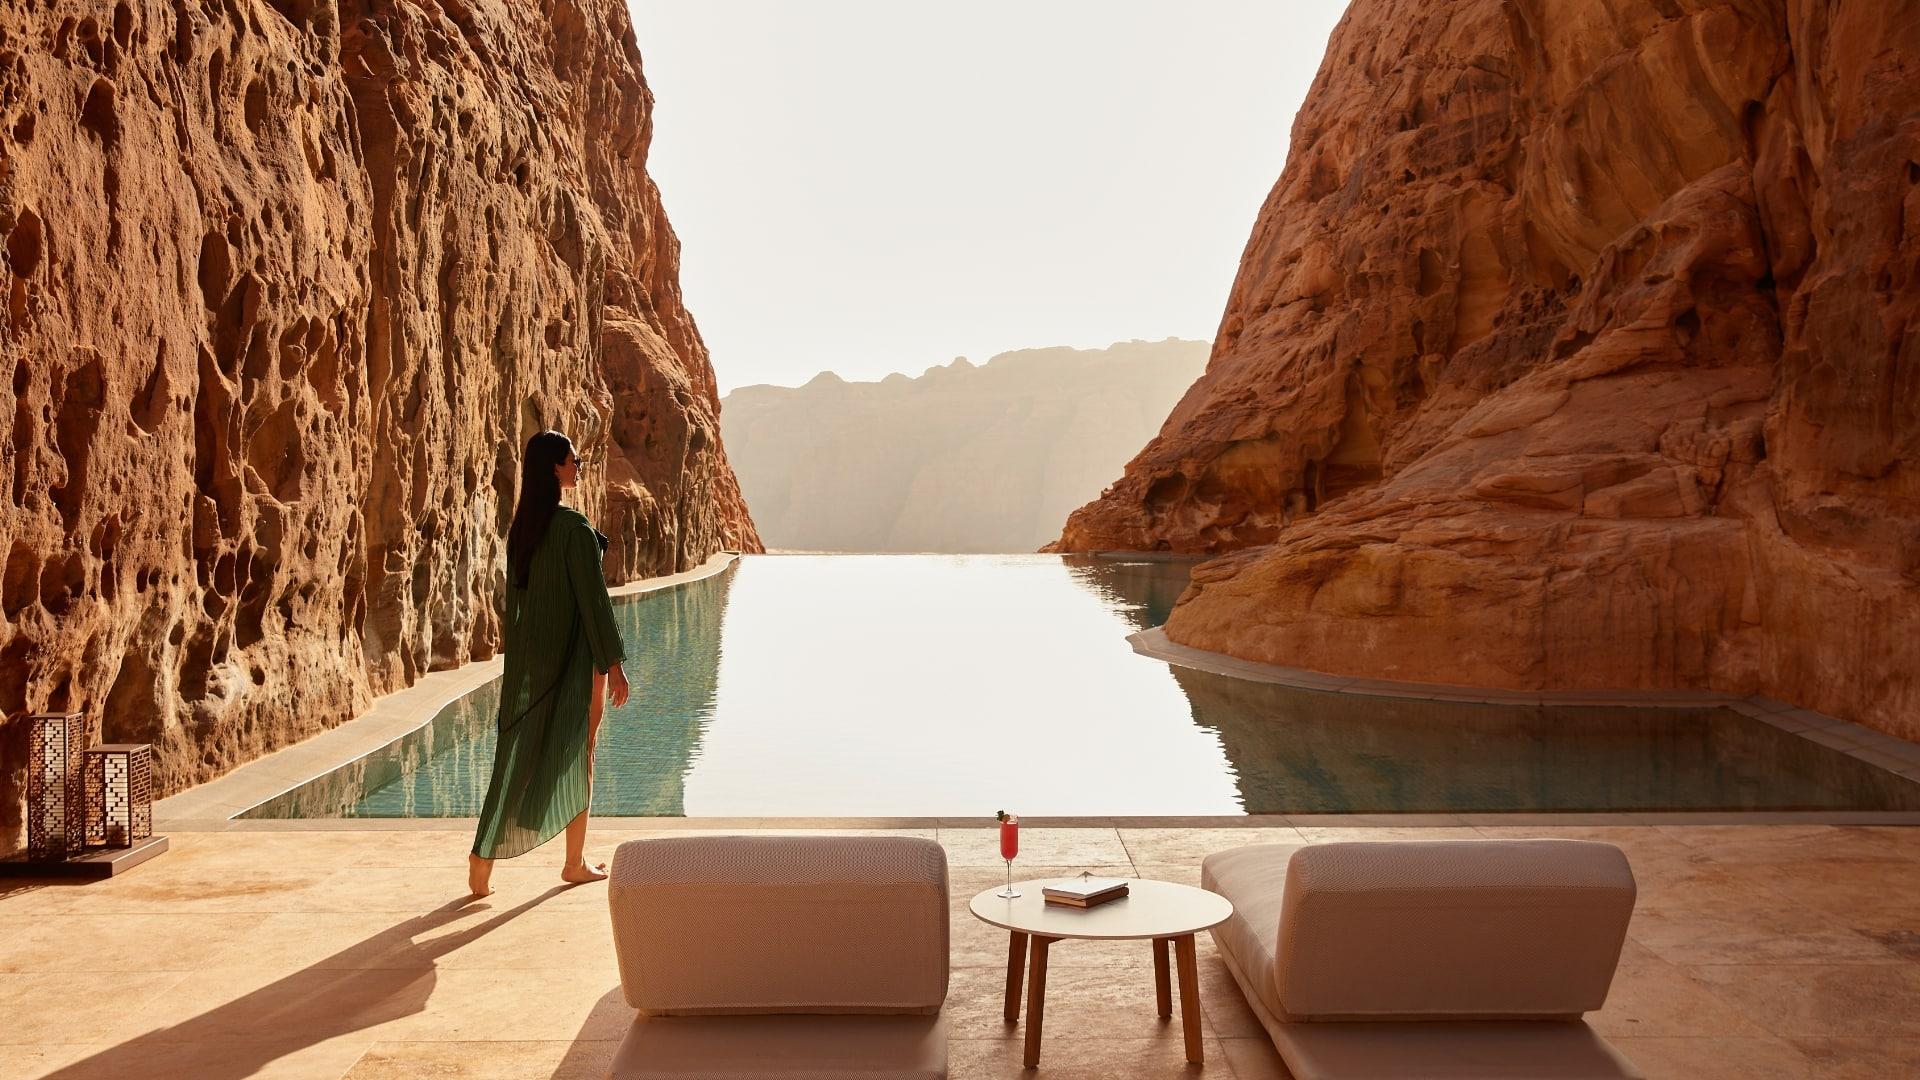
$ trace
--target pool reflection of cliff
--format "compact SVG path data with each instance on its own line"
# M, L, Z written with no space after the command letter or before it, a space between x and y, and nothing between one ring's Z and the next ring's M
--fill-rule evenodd
M1187 585L1191 568L1199 558L1139 560L1116 557L1068 554L1060 557L1076 584L1109 600L1125 620L1138 631L1162 626Z
M1173 673L1192 704L1195 723L1219 733L1248 813L1438 813L1522 811L1680 811L1770 809L1920 809L1920 786L1799 737L1723 709L1584 707L1536 708L1406 700L1311 691L1176 668Z

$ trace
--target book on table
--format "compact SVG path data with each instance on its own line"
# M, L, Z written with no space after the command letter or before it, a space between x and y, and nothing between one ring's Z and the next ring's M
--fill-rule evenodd
M1045 902L1080 907L1089 907L1126 896L1128 892L1128 882L1122 879L1096 878L1085 878L1062 881L1042 887Z

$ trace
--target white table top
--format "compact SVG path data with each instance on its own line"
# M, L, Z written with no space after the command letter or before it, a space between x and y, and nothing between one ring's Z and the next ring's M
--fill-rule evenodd
M1078 877L1019 881L1013 887L1023 895L1010 900L995 895L1004 885L977 894L969 903L969 912L986 923L1006 929L1050 938L1119 939L1171 937L1194 933L1220 924L1232 915L1232 904L1224 897L1195 887L1156 880L1128 879L1129 896L1088 908L1045 903L1041 889L1050 884L1078 882Z

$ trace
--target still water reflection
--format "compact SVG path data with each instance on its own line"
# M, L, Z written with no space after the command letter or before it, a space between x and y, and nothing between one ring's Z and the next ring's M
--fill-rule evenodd
M1125 635L1163 622L1186 582L1188 563L1049 556L775 556L745 558L724 575L618 605L635 695L603 722L593 804L596 814L768 816L976 816L1005 807L1031 815L1728 809L1920 808L1920 786L1726 710L1507 707L1324 694L1189 671L1133 654ZM451 706L409 739L257 808L250 816L472 816L483 796L493 750L494 691L490 686Z

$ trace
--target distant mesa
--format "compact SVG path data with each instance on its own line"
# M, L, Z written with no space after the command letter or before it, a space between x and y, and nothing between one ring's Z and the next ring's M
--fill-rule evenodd
M1054 537L1071 509L1101 494L1204 369L1209 343L1173 339L1119 343L1104 349L1044 348L1003 353L978 366L963 356L929 368L916 379L896 372L877 382L850 383L825 370L797 389L761 385L739 388L721 401L723 442L762 540L775 550L886 552L1031 552Z

